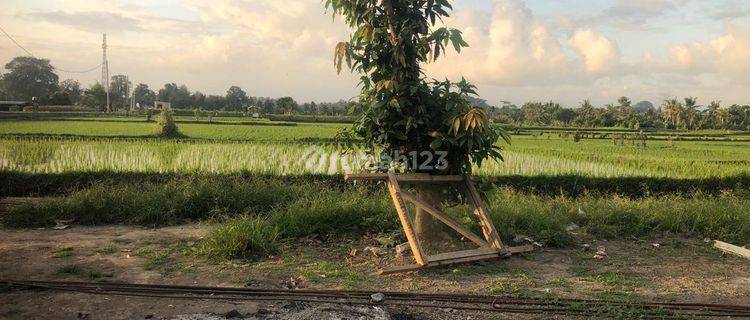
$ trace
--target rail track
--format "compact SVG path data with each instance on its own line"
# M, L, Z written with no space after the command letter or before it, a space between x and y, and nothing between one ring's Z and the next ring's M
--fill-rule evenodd
M449 308L459 310L504 313L554 315L612 318L631 315L639 318L658 319L710 318L743 318L750 319L750 306L719 304L685 303L666 303L652 302L636 303L600 300L523 298L506 296L455 294L392 292L382 292L386 298L376 303L371 297L374 291L292 290L192 286L160 285L117 283L60 282L47 281L0 280L0 284L16 289L29 290L51 290L106 295L184 299L214 299L232 301L248 300L253 301L289 301L309 303L325 303L359 305L381 305L426 308Z

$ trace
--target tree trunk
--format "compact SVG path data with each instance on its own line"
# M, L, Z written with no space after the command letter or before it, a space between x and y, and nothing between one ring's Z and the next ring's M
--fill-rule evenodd
M431 214L417 206L414 220L415 230L419 238L426 242L424 245L428 247L439 242L444 235L444 233L439 222L433 218ZM418 184L417 187L417 197L431 205L438 210L442 210L441 206L442 198L441 185Z

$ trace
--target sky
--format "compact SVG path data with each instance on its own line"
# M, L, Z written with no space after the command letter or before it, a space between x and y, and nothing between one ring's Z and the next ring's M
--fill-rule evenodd
M456 80L464 77L478 86L481 97L496 105L506 101L518 104L528 101L557 101L573 107L586 98L599 105L614 102L619 96L628 96L634 101L648 100L658 104L666 98L696 96L702 104L719 99L725 104L750 102L750 0L454 0L452 16L443 22L449 27L461 29L470 46L459 55L451 53L441 60L424 66L428 77ZM249 95L270 97L291 96L298 101L334 101L356 97L358 76L344 72L337 76L332 61L335 44L348 38L349 31L340 19L332 19L319 0L26 0L3 0L0 4L0 25L35 56L49 59L56 68L67 70L87 70L101 63L101 33L107 33L110 74L127 74L134 83L146 83L156 90L169 81L209 94L224 94L231 85L241 86ZM4 64L25 52L0 35L0 63ZM60 79L73 78L87 85L101 80L101 72L96 70L87 74L59 72Z

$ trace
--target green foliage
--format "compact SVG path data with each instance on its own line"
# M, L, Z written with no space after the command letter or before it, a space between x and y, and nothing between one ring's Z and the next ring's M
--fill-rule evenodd
M168 138L173 138L180 137L181 135L178 130L174 117L171 111L165 111L160 112L160 116L157 122L158 134L159 137Z
M450 173L471 172L472 163L479 165L486 159L502 159L497 140L505 135L489 125L489 120L481 107L471 106L469 95L476 95L475 87L463 79L457 83L446 81L427 81L423 76L420 64L437 60L449 44L458 52L468 45L463 39L459 30L436 26L436 22L446 18L451 7L447 0L435 1L409 1L327 0L324 5L333 11L333 15L342 15L349 26L355 30L348 42L341 42L335 47L334 66L340 71L345 60L351 70L361 74L361 91L358 108L362 111L352 131L344 134L359 136L370 147L372 152L390 156L396 151L403 153L415 152L419 157L418 161L406 161L407 168L413 171L425 171L433 173ZM423 152L448 151L448 161L446 170L439 170L438 157L423 156ZM426 164L427 169L414 168L412 163Z
M42 104L46 104L50 95L57 91L59 78L55 73L55 69L50 63L49 59L40 59L28 56L16 57L4 66L7 71L3 74L0 86L10 100L21 100L30 101L35 98Z
M245 216L234 219L232 219L216 227L207 235L203 244L199 251L204 255L215 258L228 259L251 259L264 256L278 252L279 247L280 233L278 228L270 224L266 219L250 216Z
M277 178L255 178L251 180L222 177L196 177L162 183L130 183L122 185L97 184L64 197L20 206L3 215L2 222L5 227L48 227L54 225L54 219L73 219L76 224L89 225L122 223L150 226L159 226L198 220L216 219L223 222L206 238L206 254L228 258L237 257L248 258L274 252L280 242L311 236L325 237L399 231L399 222L386 193L379 188L346 187L339 189L307 179L283 181ZM488 199L489 209L503 239L511 239L517 234L527 235L550 246L568 246L574 243L574 237L564 228L572 222L600 238L648 237L665 233L673 233L698 237L718 238L741 244L750 243L750 198L747 192L726 193L718 196L695 194L687 196L675 195L634 199L612 196L541 196L505 188L494 188L485 192Z

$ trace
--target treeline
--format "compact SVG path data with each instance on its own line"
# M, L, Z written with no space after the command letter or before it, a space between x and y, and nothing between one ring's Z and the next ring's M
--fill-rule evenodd
M0 76L0 100L20 100L29 101L35 96L41 105L74 105L106 111L148 109L156 100L170 102L174 109L191 109L265 114L347 116L354 103L342 100L334 103L305 102L301 104L290 97L275 98L252 96L238 86L229 87L224 95L207 95L198 91L191 91L187 86L169 83L156 90L143 83L133 85L125 75L114 75L110 81L110 100L111 110L107 110L106 91L102 84L96 83L84 89L77 81L70 79L61 82L49 60L30 57L16 57L4 67L8 71ZM471 103L486 108L494 122L517 125L548 126L607 127L670 129L723 129L750 130L750 105L740 105L722 106L719 101L713 101L706 105L701 105L696 98L668 99L656 108L651 102L643 101L633 104L629 98L621 97L616 103L598 107L593 106L588 99L575 108L569 108L555 102L528 102L520 106L506 103L499 107L489 105L485 100L470 97ZM349 121L350 117L342 117L343 121Z
M349 102L343 100L331 103L325 102L320 103L312 102L299 103L290 97L274 98L252 96L238 86L231 86L224 95L207 95L199 91L190 91L187 86L169 83L158 89L152 89L147 84L139 83L134 86L124 74L111 76L109 89L110 109L107 109L107 92L104 86L98 82L85 88L75 79L60 80L49 60L30 57L17 57L5 65L6 73L0 75L0 100L13 100L30 101L35 97L40 105L74 105L106 111L130 110L137 109L143 110L153 106L154 101L170 102L174 109L192 109L232 111L239 111L245 113L318 115L339 116L346 115L350 106Z
M495 122L517 125L560 126L572 126L589 128L598 127L620 127L634 129L646 128L663 129L683 129L687 130L710 129L723 129L750 130L750 106L736 104L725 107L718 101L712 101L707 106L700 105L697 98L689 97L682 100L674 99L665 100L660 106L656 107L650 102L642 101L633 105L630 99L626 97L620 97L616 104L609 104L598 108L593 106L589 100L585 100L576 108L567 108L556 102L527 102L520 107L511 104L507 104L500 107L488 106L489 113Z

